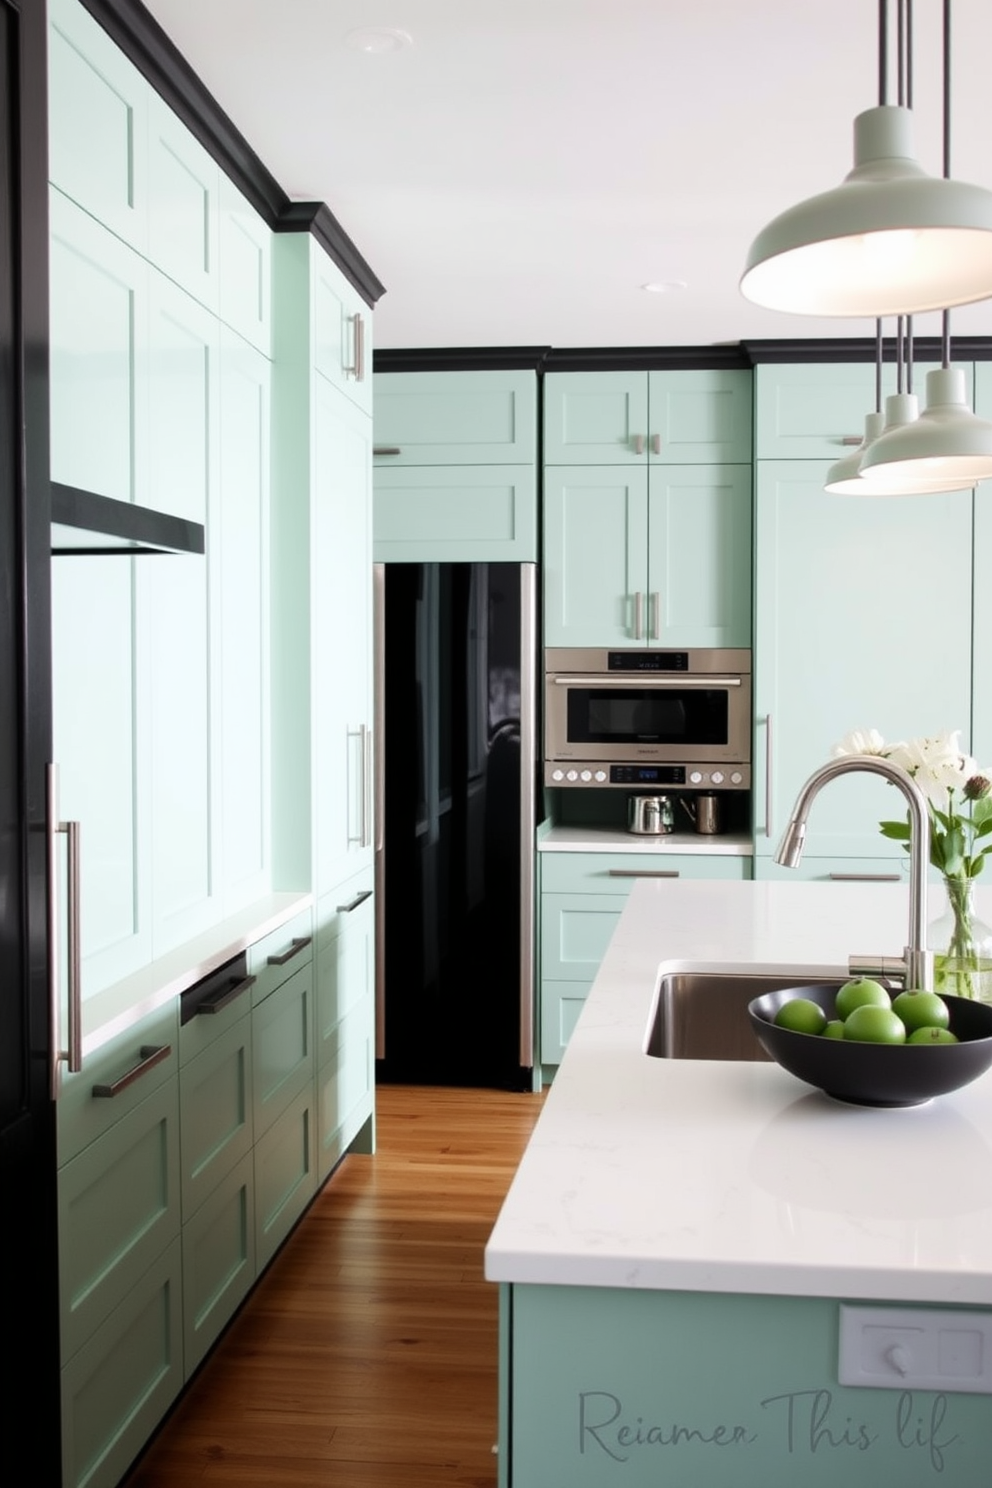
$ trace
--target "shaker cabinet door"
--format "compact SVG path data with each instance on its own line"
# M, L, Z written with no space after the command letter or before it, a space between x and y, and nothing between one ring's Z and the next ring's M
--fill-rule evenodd
M624 647L647 644L648 600L647 519L647 469L590 468L545 470L544 602L545 642L547 646Z

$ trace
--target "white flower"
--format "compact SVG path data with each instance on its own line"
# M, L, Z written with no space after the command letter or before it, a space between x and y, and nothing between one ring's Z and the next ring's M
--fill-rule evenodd
M832 750L832 757L839 757L865 755L885 756L887 752L882 735L874 728L851 730Z
M949 791L953 791L960 797L968 780L978 772L976 761L971 757L962 753L960 745L960 729L893 745L887 752L890 759L904 768L911 774L930 804L939 810L946 812L950 806Z

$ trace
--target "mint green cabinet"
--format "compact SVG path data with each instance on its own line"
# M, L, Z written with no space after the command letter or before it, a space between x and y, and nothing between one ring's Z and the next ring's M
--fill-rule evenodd
M992 766L992 689L989 685L989 659L992 655L992 595L986 577L984 557L992 548L992 481L983 481L976 487L974 547L975 557L972 748L980 767ZM982 418L992 421L992 362L975 363L975 411Z
M627 465L743 463L751 461L752 417L751 373L747 370L696 370L548 373L545 378L544 415L544 460L546 465Z
M728 880L750 878L750 856L685 854L667 852L631 853L545 851L539 854L541 893L540 916L540 1060L545 1067L559 1064L634 882L640 877L670 879L685 877Z
M313 255L312 286L313 364L317 372L365 414L371 416L373 389L372 366L372 318L368 307L341 271L326 254L315 248Z
M272 355L272 232L234 184L222 173L220 179L218 241L219 269L219 312L221 321L267 358Z
M249 1153L212 1186L209 1196L190 1218L184 1222L182 1234L182 1285L184 1372L189 1380L255 1281L255 1199L253 1154Z
M257 1139L254 1152L255 1224L256 1263L259 1273L267 1266L311 1201L316 1187L316 1160L314 1136L314 1100L312 1080L274 1123Z
M832 748L851 728L876 726L888 741L960 727L967 743L971 720L972 493L865 499L831 496L822 490L827 466L818 461L761 461L758 466L756 499L754 820L757 873L775 851L802 782L831 755ZM890 858L897 872L905 855L878 834L878 819L903 814L886 783L868 776L838 779L810 812L806 857L856 860Z
M633 469L596 465L586 469L546 467L544 498L544 608L546 645L593 647L678 646L749 647L751 638L751 466L706 464Z
M337 889L318 910L320 921L316 950L316 1088L318 1181L322 1182L369 1117L374 1101L374 1035L375 923L372 874L368 869Z
M147 247L148 259L203 305L216 314L220 304L218 261L220 167L155 91L148 92L148 230Z
M534 466L537 452L537 378L533 370L441 372L381 373L374 377L375 461L378 471L395 466Z

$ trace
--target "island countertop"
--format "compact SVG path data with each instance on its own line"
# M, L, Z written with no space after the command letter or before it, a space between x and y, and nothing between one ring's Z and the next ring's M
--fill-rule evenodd
M490 1238L484 1263L488 1279L514 1283L816 1296L992 1306L992 1071L963 1089L922 1106L892 1110L849 1107L810 1088L774 1064L657 1059L643 1051L660 973L689 967L845 976L848 955L899 955L906 940L909 895L903 885L757 881L735 882L643 880L634 887ZM979 890L978 913L992 919L992 890Z

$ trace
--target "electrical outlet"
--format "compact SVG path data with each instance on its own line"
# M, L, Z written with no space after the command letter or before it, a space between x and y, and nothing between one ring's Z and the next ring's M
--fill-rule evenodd
M868 1388L917 1389L950 1392L992 1393L992 1312L979 1310L939 1310L926 1307L870 1307L842 1304L840 1308L838 1381L842 1384Z

